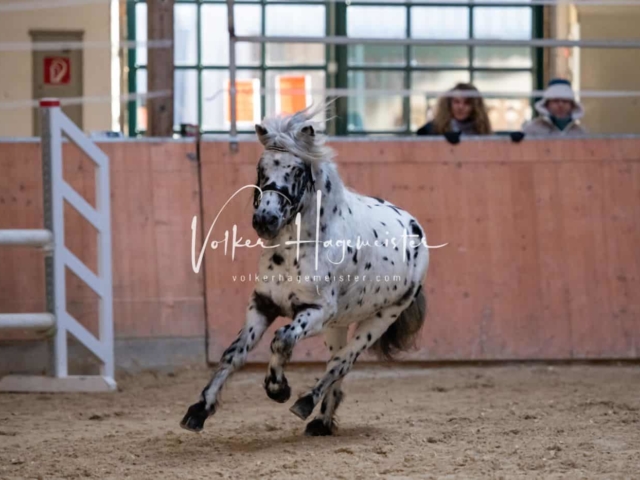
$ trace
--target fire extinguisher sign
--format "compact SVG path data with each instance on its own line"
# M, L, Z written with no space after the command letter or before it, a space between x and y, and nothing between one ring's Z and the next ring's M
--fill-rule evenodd
M44 85L68 85L71 80L71 63L69 58L63 57L44 57Z

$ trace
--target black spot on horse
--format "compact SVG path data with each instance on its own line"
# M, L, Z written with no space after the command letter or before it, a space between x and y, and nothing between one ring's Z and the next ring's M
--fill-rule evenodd
M402 215L401 214L400 210L396 207L392 205L389 204L385 205L395 211L398 215Z
M258 292L254 292L253 299L254 304L256 305L256 309L266 317L268 324L271 324L277 317L282 315L282 311L279 306L275 304L271 298Z
M353 259L354 264L357 264L357 257L358 251L356 250L354 254Z
M378 235L376 230L374 229L373 228L373 232L376 239L378 238Z
M292 305L293 316L295 317L301 312L305 310L317 310L321 309L321 306L317 304L302 303L300 304L296 304ZM308 316L311 312L307 312Z
M327 191L327 193L330 193L331 191L332 185L330 180L328 178L325 183L325 188Z
M423 237L422 231L416 222L412 219L410 222L410 226L412 233L412 235L417 236L419 239L419 244L422 240L422 236ZM418 245L417 245L413 248L417 248L420 246Z
M321 207L320 212L320 213L321 218L324 214L324 207Z
M370 197L372 198L379 202L379 203L384 204L385 202L385 200L378 197Z
M284 262L284 258L279 254L278 253L274 253L271 259L276 265L280 265Z
M333 213L335 214L337 212L338 208L337 206L334 206Z
M365 269L366 270L367 270L371 269L372 265L372 264L368 262L367 264L366 262Z

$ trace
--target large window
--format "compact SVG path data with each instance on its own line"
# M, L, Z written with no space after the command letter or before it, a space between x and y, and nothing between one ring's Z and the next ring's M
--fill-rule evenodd
M447 90L458 82L472 82L483 92L528 92L539 86L540 71L535 49L524 47L499 47L366 45L328 46L321 44L240 44L236 47L239 131L252 131L254 124L265 115L294 110L322 100L327 87L347 88L355 92L346 103L346 121L338 134L363 133L411 133L431 118L437 98L432 92ZM234 5L237 35L297 36L323 36L341 31L350 37L404 39L528 39L539 36L538 7L509 4L500 7L415 5L390 2L386 4L353 1L349 4L306 1L297 5L289 1L245 0ZM179 132L181 124L197 124L205 133L223 133L229 130L227 2L212 0L182 0L174 6L175 54L174 130ZM531 115L531 99L525 98L486 99L495 130L516 129ZM145 93L147 86L147 49L130 50L130 91ZM129 37L145 41L147 8L143 0L129 6ZM130 132L140 133L146 130L146 110L144 102L130 103ZM367 95L366 90L385 90L385 95Z

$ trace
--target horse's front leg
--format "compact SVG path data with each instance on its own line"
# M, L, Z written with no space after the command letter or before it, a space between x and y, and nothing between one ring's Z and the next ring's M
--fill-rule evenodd
M321 332L325 324L332 316L333 311L326 307L316 304L307 304L297 311L292 322L282 327L276 331L271 344L271 356L264 385L268 397L280 403L286 402L290 397L291 391L284 373L284 367L291 357L295 345L299 340L316 335Z
M236 370L242 367L246 361L247 355L257 344L266 330L280 314L280 308L267 296L254 291L247 309L245 325L234 341L224 352L213 376L201 393L199 401L190 407L180 423L182 428L196 432L201 431L206 419L216 411L219 393L228 377Z

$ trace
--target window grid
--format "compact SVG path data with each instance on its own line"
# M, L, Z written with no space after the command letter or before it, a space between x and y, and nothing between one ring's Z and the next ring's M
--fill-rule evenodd
M298 70L323 71L325 75L325 88L333 84L338 88L348 88L348 72L403 72L403 86L409 91L412 87L412 72L429 72L458 71L469 72L469 81L475 83L477 73L483 72L504 73L522 72L531 73L534 85L540 86L542 78L542 55L539 49L531 48L531 67L481 67L475 65L476 47L467 46L468 62L467 66L451 65L411 65L415 46L406 45L404 49L404 64L394 65L349 65L347 58L340 61L340 46L325 45L325 62L321 65L291 65L281 66L267 65L267 44L262 42L259 65L236 66L237 71L253 71L260 70L260 80L261 88L266 88L267 71L293 71ZM226 0L176 0L175 4L196 4L196 46L197 64L174 66L174 70L197 70L197 121L201 128L203 115L202 72L210 70L228 71L228 65L202 65L202 51L201 10L203 5L226 5ZM261 35L266 35L266 7L272 5L324 5L326 14L325 33L330 31L331 23L335 23L334 27L336 32L342 31L346 33L348 17L348 6L339 3L335 6L347 10L344 15L336 14L332 20L329 3L321 0L295 3L289 1L267 0L247 0L236 2L236 5L261 5ZM363 134L408 134L412 133L411 122L411 97L405 96L402 100L402 117L404 125L401 129L367 130L348 130L346 122L339 122L336 134L340 135ZM532 38L538 38L542 34L541 7L530 6L525 3L505 3L498 6L479 2L471 6L460 6L469 10L469 38L474 38L474 14L477 7L488 6L504 9L512 7L526 7L532 9ZM389 7L405 8L406 22L406 38L411 38L411 14L414 7L452 7L452 3L432 3L421 5L396 2L380 3L354 0L350 5L356 6ZM137 92L136 78L137 71L146 69L146 65L137 65L135 49L129 49L128 63L129 69L128 83L130 92ZM135 0L128 4L128 39L136 39L135 4L146 3L146 0ZM144 130L137 129L137 101L129 101L129 131L131 136L143 134ZM330 75L327 68L332 49L335 49L338 68L346 69L346 74L342 75L338 72ZM266 113L266 95L261 95L261 116ZM202 130L203 133L228 133L228 130ZM348 56L348 46L343 46L342 51L344 56ZM347 111L337 113L346 117ZM342 104L346 108L347 101ZM341 21L346 25L339 25Z

